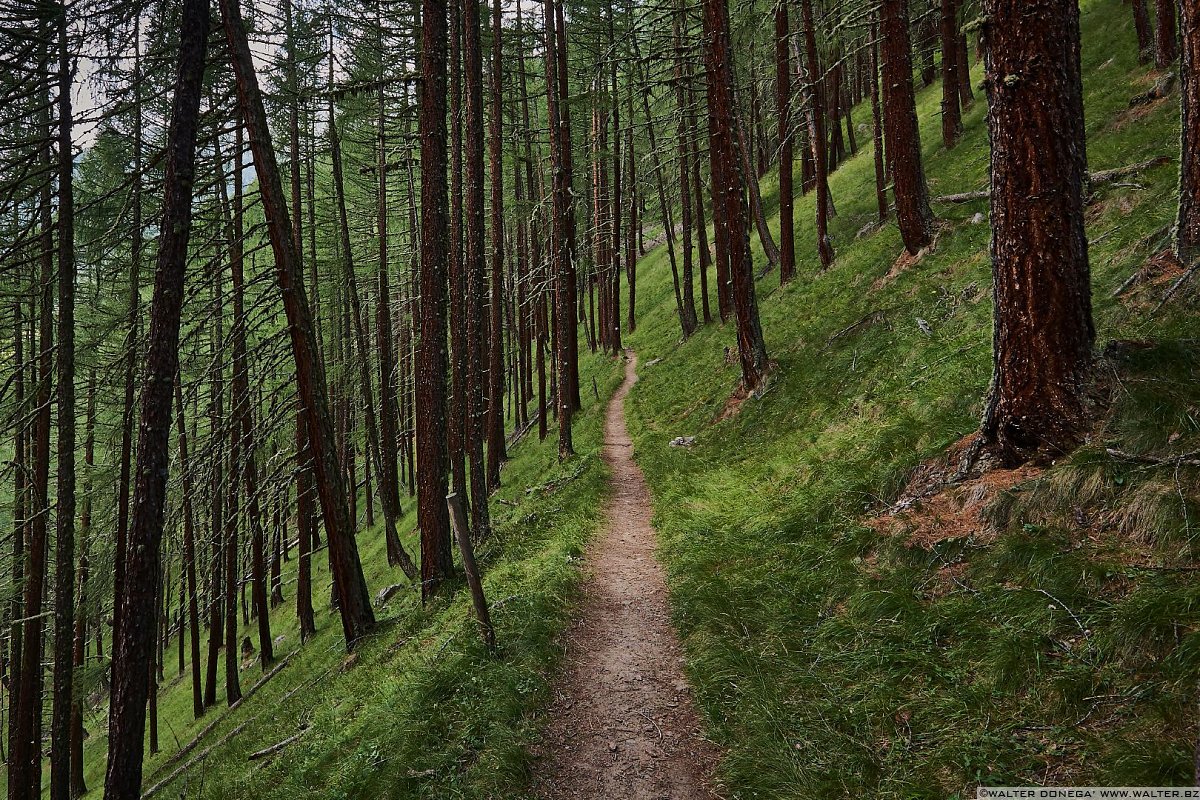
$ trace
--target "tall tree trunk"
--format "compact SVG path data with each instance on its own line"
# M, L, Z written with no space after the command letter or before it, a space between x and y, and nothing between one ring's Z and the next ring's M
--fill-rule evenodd
M941 105L943 144L948 149L953 148L962 134L962 122L960 104L958 57L957 51L959 39L957 15L959 11L955 0L941 0L941 13L940 26L942 50L942 65L943 93Z
M889 207L887 195L887 173L885 165L884 139L879 94L878 36L877 13L872 8L870 20L870 42L869 77L870 83L869 92L871 100L873 127L873 150L878 218L880 223L885 222L889 215Z
M24 298L20 297L13 303L14 407L17 418L22 421L16 428L14 448L13 522L14 522L11 569L11 593L8 599L8 715L6 732L8 744L9 786L14 786L14 768L19 766L16 757L20 749L19 740L20 729L19 690L23 683L21 668L23 660L23 589L26 570L26 536L28 529L29 466L27 456L28 423L24 421L29 413L26 400L25 380L27 369L25 350ZM22 269L22 281L27 278ZM14 211L14 220L19 215Z
M1146 63L1150 58L1155 46L1154 36L1147 8L1147 0L1133 0L1131 1L1137 39L1138 53L1138 63Z
M467 283L467 303L466 331L468 358L468 426L467 451L470 470L472 524L474 537L478 540L485 538L490 531L488 476L486 469L484 447L488 434L488 375L485 366L488 356L484 219L484 138L481 24L478 2L466 0L462 3L464 40L465 123L466 209L465 268Z
M881 0L881 33L883 49L883 66L882 70L886 150L893 177L898 226L907 251L914 255L932 243L932 215L922 162L919 126L916 113L907 6L907 0Z
M1094 339L1083 193L1087 172L1080 63L1079 9L1073 0L986 0L984 10L989 22L986 28L988 123L992 148L991 169L992 260L995 286L994 363L992 386L981 428L986 441L993 443L1005 463L1012 465L1036 456L1055 458L1077 446L1084 433Z
M819 64L816 45L815 28L811 0L801 0L806 58L807 79L805 83L810 147L814 172L817 216L816 220L818 255L823 269L832 265L835 255L828 233L829 205L829 192L825 146L824 113Z
M775 84L778 115L779 159L780 273L781 284L791 280L795 273L794 222L793 215L793 141L790 112L792 72L789 57L790 29L788 15L788 0L776 0L774 12L774 24L776 67Z
M675 55L673 67L673 73L677 114L677 155L681 209L682 261L682 279L681 284L683 324L686 337L698 327L693 287L692 226L692 200L686 116L687 99L684 84L682 22L683 10L677 7L674 14L673 26Z
M90 546L92 531L92 492L94 487L92 477L95 459L96 403L96 376L94 366L89 373L85 414L84 473L80 519L80 551L78 571L78 596L75 609L73 651L72 656L76 673L85 665L88 625L87 592L90 575ZM80 798L87 790L84 773L84 697L76 691L72 699L69 737L70 759L70 798Z
M752 265L743 178L739 162L733 89L732 59L727 0L703 0L704 35L709 44L704 54L708 92L710 156L713 163L722 165L720 172L713 170L713 196L714 216L721 213L729 220L728 255L733 301L737 316L737 334L743 385L747 391L756 391L761 387L768 368L767 354L759 321Z
M1181 63L1180 67L1181 149L1179 188L1179 202L1174 245L1175 255L1190 269L1200 255L1200 2L1196 0L1180 0Z
M32 800L40 795L42 754L44 622L42 616L48 553L49 477L51 454L51 397L54 367L54 240L50 182L47 177L39 198L40 251L38 357L32 488L32 502L23 598L22 658L17 689L17 737L11 750L8 778L11 798ZM39 121L46 137L38 158L46 176L54 170L50 150L53 139L48 84L43 94L45 104ZM45 37L41 57L41 75L48 70L49 21L43 21L42 33Z
M122 597L125 571L125 554L127 550L129 499L131 475L135 380L138 361L141 279L141 267L143 244L141 189L142 185L143 159L142 79L141 74L140 15L135 15L134 28L134 59L132 83L133 99L133 168L131 194L131 220L132 232L127 319L128 324L124 356L124 396L118 482L118 500L113 579L114 598ZM121 621L119 604L114 602L112 619L113 641L118 637Z
M114 641L105 800L135 800L140 796L146 707L155 634L155 604L159 580L159 554L166 500L172 391L178 370L178 343L188 243L190 235L196 139L208 32L208 6L203 0L184 0L180 26L179 59L167 146L164 177L165 190L154 294L151 306L146 375L141 397L135 504L124 590L119 600L124 621L118 639Z
M450 538L450 522L447 504L445 421L446 329L446 254L447 250L446 121L446 0L421 0L422 42L419 122L421 178L421 226L419 284L420 337L417 346L416 381L416 418L422 420L417 441L418 523L421 533L421 564L422 598L432 596L453 571Z
M356 360L361 399L364 407L368 451L374 460L380 487L379 495L384 518L385 540L389 566L399 566L410 580L417 578L418 572L399 539L397 525L400 514L399 486L395 452L396 433L389 407L381 401L381 420L377 422L368 355L370 350L364 324L364 314L358 287L349 227L340 141L335 122L329 125L332 169L339 228L344 284L348 296L355 336L360 355ZM380 262L378 280L381 307L377 323L377 343L381 359L381 399L391 391L391 335L378 326L391 316L386 300L389 289L386 273L386 178L386 161L383 147L381 110L377 166L381 196L379 200L377 233L380 243ZM330 120L336 119L331 101L330 106Z
M184 523L184 570L186 582L186 602L191 644L190 654L191 662L193 705L193 716L198 719L204 712L201 679L199 613L196 576L195 517L192 501L194 493L184 411L182 388L177 376L175 391L179 460L182 488L182 499ZM180 635L182 641L183 631L181 624Z
M296 477L296 515L298 534L297 585L296 591L297 613L301 642L306 641L316 633L315 618L312 602L312 555L315 543L314 532L316 514L312 497L315 490L312 477L311 458L308 442L308 425L304 417L305 411L301 410L297 413L295 437L297 470Z
M1176 0L1156 0L1156 47L1155 64L1158 69L1167 70L1177 57L1176 8Z
M450 49L449 53L450 113L450 153L449 294L458 300L451 304L449 311L450 369L451 383L448 407L447 442L450 465L450 489L461 498L469 510L466 462L468 424L468 354L466 316L470 309L466 301L468 285L463 252L463 131L462 96L462 3L458 0L449 0Z
M500 487L500 471L502 462L506 459L503 402L504 391L503 370L503 322L502 307L504 283L504 226L502 140L502 100L503 40L501 0L492 0L492 58L490 80L492 107L488 134L490 159L491 267L490 328L488 360L487 451L487 474L489 490Z
M569 128L561 116L560 84L558 78L557 43L554 0L544 0L545 59L551 170L553 175L551 242L550 264L554 282L556 340L554 350L558 381L557 398L559 433L558 448L560 461L574 455L571 427L571 418L574 407L570 395L571 356L568 341L576 339L574 308L575 279L569 242L570 186L569 168L567 164L570 149Z
M567 43L563 4L559 1L555 6L557 75L558 83L560 134L562 138L561 154L563 163L566 237L568 257L563 263L567 279L565 283L567 307L573 310L576 306L577 294L576 258L578 250L576 244L575 192L573 186L573 158L569 94ZM578 355L578 339L574 317L566 322L569 326L569 336L565 337L566 353L566 393L574 411L582 409L579 384Z
M296 367L299 394L305 405L316 480L326 526L330 558L346 644L350 648L374 626L374 616L354 536L354 528L333 441L323 359L317 343L312 315L292 241L289 218L253 61L236 0L221 0L221 13L236 73L239 101L250 138L269 237L275 257L277 277L284 303Z
M70 721L73 707L74 669L76 462L75 369L75 280L73 176L71 55L69 50L67 9L64 2L58 9L58 187L58 299L57 430L57 523L56 538L53 689L51 722L50 791L51 800L69 800L71 793Z

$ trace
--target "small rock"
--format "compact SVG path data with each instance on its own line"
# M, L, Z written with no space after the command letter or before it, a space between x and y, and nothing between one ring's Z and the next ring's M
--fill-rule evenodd
M915 319L920 330L927 336L931 336L933 332L931 327L927 321L919 317Z
M618 748L617 743L610 741L608 744L608 748L610 752L617 752Z
M977 225L984 223L984 216L982 212L977 212L972 216L971 220L971 224Z
M695 436L680 436L670 441L670 447L691 447L695 442Z

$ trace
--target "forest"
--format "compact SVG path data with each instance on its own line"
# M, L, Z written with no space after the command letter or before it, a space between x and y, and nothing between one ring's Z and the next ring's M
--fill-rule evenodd
M969 798L982 787L1200 787L1200 339L1200 0L362 0L0 0L0 759L9 800L103 798Z

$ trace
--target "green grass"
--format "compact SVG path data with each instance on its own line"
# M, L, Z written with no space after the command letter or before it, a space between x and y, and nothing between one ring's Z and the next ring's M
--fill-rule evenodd
M823 273L816 263L812 196L796 201L798 278L782 289L774 271L757 283L768 352L777 365L770 390L727 421L714 422L739 381L738 365L723 363L723 348L736 349L733 323L708 325L681 344L665 253L660 247L639 264L639 328L627 339L643 363L628 409L637 459L650 482L675 615L710 736L728 752L719 772L732 798L971 797L977 784L1191 784L1200 658L1200 590L1185 566L1195 562L1196 470L1149 469L1111 459L1103 446L1159 455L1197 450L1200 395L1191 299L1183 298L1153 317L1153 291L1135 288L1130 304L1112 299L1112 291L1164 246L1175 208L1178 109L1174 98L1131 120L1126 103L1154 78L1138 63L1131 14L1116 0L1084 0L1082 14L1089 166L1096 171L1168 154L1173 161L1120 186L1101 189L1087 216L1099 343L1145 339L1146 346L1114 349L1115 406L1095 442L1034 480L999 497L988 512L1001 530L993 542L964 538L921 550L862 524L901 490L911 469L976 428L990 373L991 319L987 224L971 221L988 203L936 208L942 222L935 251L887 285L874 288L903 250L895 224L857 236L875 218L873 162L869 144L833 174L835 266ZM931 195L968 191L986 185L988 151L983 93L965 113L964 140L949 153L941 146L938 85L917 98ZM832 341L834 334L877 310L883 319ZM762 184L768 210L778 206L773 177ZM693 448L668 447L681 434L697 437ZM853 116L869 125L869 109Z
M530 749L541 727L536 714L548 698L548 684L560 652L555 640L574 604L584 544L599 525L608 477L600 457L604 406L624 375L621 365L607 357L585 355L580 366L583 385L597 381L599 398L587 391L574 431L577 457L560 466L554 436L539 444L535 428L512 451L491 509L495 532L478 552L500 647L499 657L490 657L480 642L464 585L422 608L416 588L408 586L377 611L379 629L358 647L353 662L347 662L339 620L328 604L329 569L322 558L313 559L318 634L300 647L292 593L295 561L284 565L286 603L271 613L277 658L291 657L288 665L247 702L227 714L223 701L198 721L192 719L190 672L178 675L173 641L167 656L167 680L160 690L160 754L146 758L144 788L149 788L181 762L167 762L218 714L224 717L187 758L191 758L243 723L246 728L164 788L159 797L401 798L512 797L528 784ZM399 571L388 568L380 526L359 533L362 561L372 593L392 583L407 583ZM101 795L105 763L106 706L88 714L85 762L90 797ZM269 761L247 761L247 756L303 730L306 734ZM414 501L407 501L400 526L406 548L416 553ZM240 681L244 692L262 675L255 662L244 667ZM258 642L254 621L238 635ZM220 692L224 692L223 665L218 668Z

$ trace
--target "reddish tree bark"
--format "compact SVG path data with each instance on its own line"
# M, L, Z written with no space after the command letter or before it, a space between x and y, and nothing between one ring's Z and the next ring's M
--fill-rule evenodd
M994 362L992 385L981 427L985 440L994 444L1004 462L1011 465L1039 456L1055 457L1074 448L1083 437L1094 340L1083 192L1087 172L1080 64L1079 10L1074 0L986 0L984 10L989 21L986 27L988 122L991 145L991 187L992 255L995 287Z
M795 261L793 202L793 138L790 113L791 85L792 74L789 55L790 31L787 0L777 0L774 11L776 71L775 82L778 117L779 158L780 276L781 283L786 283L794 277Z
M1175 253L1181 262L1190 268L1200 256L1200 71L1200 0L1180 0L1181 63L1180 67L1181 151L1179 189L1179 204L1175 234Z
M118 600L124 620L119 637L114 643L105 800L135 800L140 796L146 708L156 623L155 604L159 582L159 554L166 500L172 392L178 368L178 342L188 243L191 229L192 186L195 172L195 149L208 31L208 5L202 0L184 0L180 26L179 57L166 154L164 178L165 193L154 292L151 306L146 378L141 395L136 493L124 592Z
M1177 56L1176 7L1176 0L1156 0L1156 47L1155 64L1158 69L1163 70L1168 69Z
M737 318L737 334L743 385L747 391L759 390L768 369L767 354L759 321L748 230L743 178L739 161L734 112L732 60L727 0L703 0L703 27L708 46L704 54L708 93L710 160L721 167L713 169L713 196L714 216L720 213L729 219L728 256L733 300Z
M446 279L447 229L446 140L447 0L421 0L422 40L419 122L421 179L421 227L419 281L419 315L420 337L417 345L415 410L419 425L416 447L418 482L418 522L421 532L421 574L423 599L431 596L452 573L449 514L445 500L447 493L446 469L445 414L447 357L446 352Z
M814 187L817 194L816 201L817 215L816 219L818 254L823 269L832 265L835 255L828 233L829 205L829 192L825 142L824 115L814 21L811 0L801 0L803 22L807 78L805 82L809 135L814 175Z
M919 126L916 113L907 6L907 0L881 0L882 70L886 150L893 177L897 219L904 245L910 254L915 254L932 242L932 211L930 207L922 161Z
M1149 17L1146 0L1131 0L1137 40L1139 63L1146 63L1149 59L1155 45L1154 35Z
M942 51L942 66L943 92L941 104L943 145L948 149L954 148L962 133L962 121L960 104L958 50L959 39L957 17L958 10L956 0L941 0L941 12L940 27Z
M275 257L277 277L289 326L299 393L305 404L316 480L324 515L332 569L347 647L351 646L374 626L374 616L355 541L353 521L347 506L347 496L333 443L324 366L305 289L304 279L294 252L289 219L253 61L236 0L220 0L222 17L234 64L239 100L251 143L269 237Z

